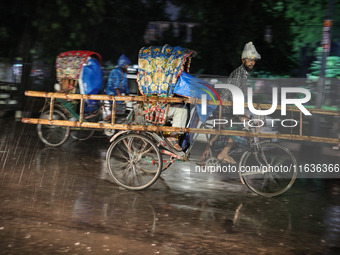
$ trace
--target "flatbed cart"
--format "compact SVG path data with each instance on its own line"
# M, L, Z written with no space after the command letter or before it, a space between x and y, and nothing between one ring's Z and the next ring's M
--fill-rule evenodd
M173 132L196 135L193 140L200 134L244 136L248 138L248 147L244 149L237 166L241 182L257 194L270 197L279 195L291 188L297 176L297 162L293 154L284 146L276 142L264 141L262 139L281 139L299 141L306 141L339 144L339 139L322 137L306 136L302 135L302 113L300 112L300 125L299 134L290 134L268 133L261 132L260 128L250 128L240 131L236 130L210 129L200 127L188 127L182 128L165 125L166 113L163 109L170 104L192 104L197 108L202 103L201 99L194 98L151 95L145 92L151 86L140 88L142 96L120 96L72 94L57 92L46 92L26 91L26 96L50 98L49 118L22 118L23 123L61 127L70 127L96 129L105 129L120 130L111 139L111 144L107 150L106 159L107 171L117 184L129 190L142 190L154 184L158 179L163 171L176 161L189 161L189 155L194 145L194 140L186 150L180 151L176 150L166 138L166 133ZM54 119L54 103L56 99L71 100L80 100L80 109L84 108L84 100L103 100L110 101L114 110L117 101L126 101L135 102L136 106L133 112L133 118L122 124L116 124L115 111L112 110L111 123L84 121L84 115L81 109L80 111L79 120ZM339 116L340 112L315 109L310 109L311 113ZM142 71L148 68L149 64L142 63L144 59L140 52L139 64ZM269 109L272 105L258 104L257 109ZM210 162L211 166L217 166L219 162L212 158ZM297 107L287 107L288 111L299 112ZM208 99L208 105L217 105L216 101ZM231 106L233 102L222 102L221 106ZM274 171L276 165L286 171ZM186 61L179 63L181 71L184 65ZM152 56L152 54L143 48L145 52ZM177 58L183 60L183 54ZM163 50L161 46L155 49ZM158 58L152 57L152 61ZM168 66L172 63L164 63ZM140 70L139 76L143 76Z
M253 191L264 196L274 196L284 193L293 185L297 175L297 162L292 153L284 146L274 142L262 142L259 138L317 142L339 145L339 139L322 137L273 133L263 133L257 130L249 130L243 131L199 128L182 128L152 125L115 124L115 113L112 112L112 123L84 122L81 115L79 121L29 118L23 118L22 122L27 124L50 125L58 127L72 127L96 129L109 129L120 130L111 139L111 144L107 151L106 162L108 172L115 182L126 189L135 190L142 190L154 184L163 171L176 161L184 161L188 160L194 141L185 152L175 150L165 139L164 132L178 132L198 134L225 135L234 135L248 137L249 141L249 148L244 151L238 164L240 180ZM136 96L124 96L88 95L26 91L26 96L52 98L52 103L55 98L79 100L81 106L84 99L99 100L110 100L114 105L116 101L150 102L160 100L173 103L189 103L191 99L181 98L167 98ZM289 172L271 172L269 166L289 167ZM323 110L315 110L315 113L340 116L339 112ZM240 169L248 169L247 166L257 168L253 171L240 171ZM223 105L231 105L231 102L223 102ZM262 109L266 109L267 105L259 105ZM53 106L50 111L53 118ZM290 110L299 110L291 106Z
M58 83L54 85L55 92L61 92L69 94L102 94L104 91L102 72L101 68L102 62L102 58L100 54L92 51L78 50L59 53L56 59L56 75ZM79 120L81 113L83 121L88 121L97 122L102 120L104 108L102 102L93 100L85 100L82 106L79 106L79 101L67 99L57 98L51 103L50 99L46 98L45 104L42 108L40 118L48 119L51 118L50 114L53 114L53 119L66 120ZM70 137L77 140L84 141L92 137L95 131L94 129L78 128L61 128L53 126L37 124L37 128L38 136L42 142L49 146L61 146ZM48 110L53 107L53 111Z

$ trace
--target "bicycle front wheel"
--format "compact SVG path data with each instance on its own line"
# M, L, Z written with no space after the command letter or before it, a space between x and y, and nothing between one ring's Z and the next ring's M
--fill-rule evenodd
M162 157L158 148L152 140L145 136L138 134L128 134L120 137L110 145L106 157L107 168L110 175L118 185L130 190L142 190L150 186L156 182L162 171Z
M70 132L70 127L57 126L53 125L45 125L39 124L38 123L37 128L38 135L42 142L46 144L47 145L56 147L61 145L68 139ZM65 114L62 111L55 109L53 111L53 120L67 120L67 118ZM44 119L48 119L49 117L49 111L44 111L46 112L43 112L40 118Z
M259 144L257 148L253 148L242 155L239 165L239 169L240 177L247 186L250 189L256 193L263 196L271 197L279 195L290 189L295 181L297 174L296 168L297 164L296 160L292 153L285 147L279 144L267 142Z

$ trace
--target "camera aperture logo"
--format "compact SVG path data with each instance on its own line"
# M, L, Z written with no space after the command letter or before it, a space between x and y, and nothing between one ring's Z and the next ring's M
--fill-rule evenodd
M205 88L199 88L199 89L204 91L204 92L208 93L200 95L202 96L202 106L201 110L202 115L206 115L207 113L207 95L208 94L211 97L215 104L216 106L217 104L216 100L215 98L211 92ZM199 83L210 89L217 97L221 106L222 106L222 101L219 95L215 89L211 86L206 83L204 83L201 82Z

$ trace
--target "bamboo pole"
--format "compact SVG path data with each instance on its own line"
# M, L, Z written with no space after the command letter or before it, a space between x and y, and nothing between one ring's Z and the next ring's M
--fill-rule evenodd
M159 102L180 103L189 103L190 99L189 98L169 97L161 97L153 96L149 97L141 96L123 96L101 95L71 94L56 92L47 92L29 91L25 91L25 95L27 96L34 97L51 98L52 96L55 98L59 98L69 100L81 100L81 98L87 99L90 100L103 100L114 101L112 100L121 101L146 101L146 99L153 102L161 101Z
M104 123L84 122L60 120L54 120L31 118L23 118L22 121L23 123L32 124L37 124L52 125L61 126L80 127L84 128L107 129L113 129L124 130L139 131L162 132L175 132L194 133L203 134L226 135L231 135L240 136L253 137L290 140L303 141L318 142L334 144L340 144L340 139L335 138L331 138L308 136L294 135L290 134L268 133L263 133L246 131L228 130L209 129L193 128L183 128L163 126L147 126L139 125L117 124Z
M115 110L117 105L116 100L114 97L112 102L112 106L111 110L112 108L111 115L111 123L112 125L115 124Z
M54 105L55 98L52 96L51 98L50 105L49 120L52 120L53 119L53 115Z
M302 141L319 142L335 144L340 144L340 139L332 138L309 136L303 136L301 122L299 135L271 133L261 133L259 129L257 132L230 130L214 129L184 128L161 126L148 126L121 124L114 124L114 120L110 123L105 123L83 122L81 117L80 121L52 120L53 115L54 99L59 98L69 100L81 100L82 107L84 99L95 100L109 100L115 105L116 101L149 101L153 102L158 101L172 103L188 103L197 104L202 101L198 99L190 100L189 98L167 97L161 97L153 96L149 97L145 96L120 96L98 95L92 95L72 94L48 92L26 91L25 96L51 98L50 113L50 119L23 118L22 123L52 125L78 127L101 129L113 129L139 131L164 132L179 132L204 134L227 135L246 136L250 137L269 138ZM340 116L340 112L336 111L316 109L307 109L313 113ZM260 109L267 109L271 108L271 105L267 104L254 104L254 107ZM297 107L287 106L287 111L293 111L300 112L300 123L302 120L302 113ZM232 101L228 101L221 104L225 106L232 106ZM208 104L215 104L212 100L208 100ZM281 110L281 105L276 108ZM246 108L248 105L246 102L245 104Z
M84 98L82 97L80 101L80 107L79 122L81 123L83 122L84 114Z
M56 92L49 92L29 91L25 91L25 96L36 97L51 98L51 97L64 99L71 100L69 99L77 100L81 100L81 98L92 100L105 100L114 101L112 100L121 101L144 101L148 100L152 102L156 102L158 101L172 103L183 103L200 104L202 100L198 99L192 100L188 98L182 97L166 97L148 96L150 97L142 96L121 96L99 95L89 95L75 94L71 94ZM340 116L340 111L319 109L307 108L310 113L319 114L335 116ZM264 104L254 103L253 106L257 109L262 109L264 110L269 109L273 106L270 104ZM288 111L300 112L300 108L293 106L287 106L286 109ZM232 101L223 101L222 104L224 106L232 106ZM217 105L211 100L207 100L207 103L211 105ZM277 105L277 110L281 110L281 105ZM247 103L245 103L245 107L249 107Z

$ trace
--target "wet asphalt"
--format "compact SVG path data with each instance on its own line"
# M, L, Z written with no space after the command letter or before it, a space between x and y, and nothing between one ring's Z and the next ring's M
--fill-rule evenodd
M340 181L336 179L298 179L289 191L278 197L266 198L253 193L236 178L227 178L222 174L196 174L189 170L193 163L187 162L176 163L162 173L161 178L151 187L146 190L137 192L124 190L114 183L106 172L105 155L109 145L109 139L99 131L90 140L81 142L70 139L59 148L46 147L38 138L35 125L24 124L11 118L0 118L0 254L180 254L340 254ZM323 153L319 159L328 162L340 163L339 153ZM294 152L298 160L313 160L307 155L297 149ZM204 145L198 143L192 156L193 161L197 160Z

